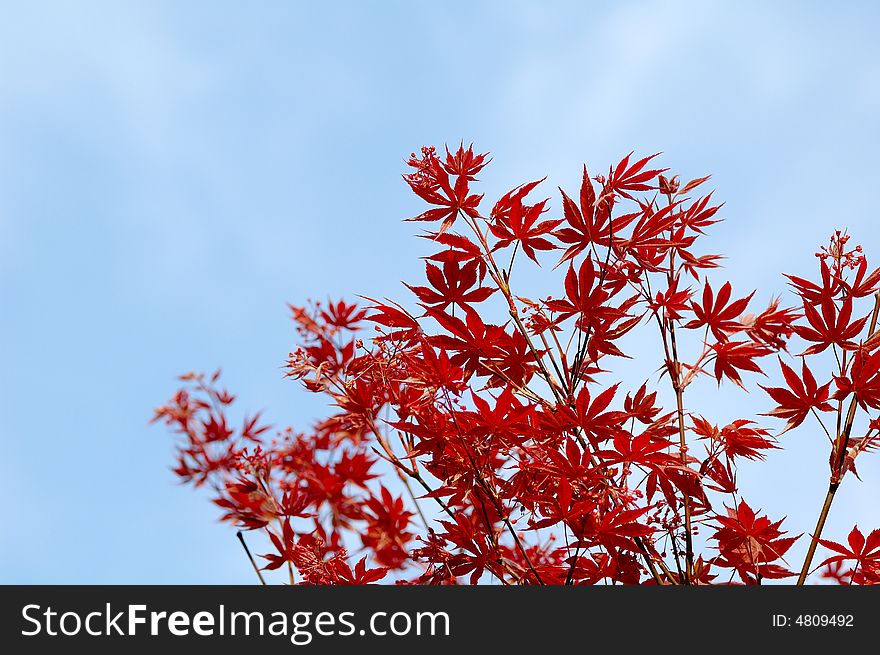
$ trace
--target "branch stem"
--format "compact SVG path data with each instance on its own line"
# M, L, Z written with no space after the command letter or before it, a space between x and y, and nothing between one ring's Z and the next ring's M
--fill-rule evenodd
M858 407L857 396L853 394L844 424L833 444L831 458L831 477L825 499L798 580L797 585L802 586L810 572L810 568L830 510L835 495L847 470L846 459L853 424ZM877 330L877 324L880 317L880 291L874 293L875 302L868 331L868 341L874 336ZM856 356L863 356L858 351L854 354L853 363ZM841 367L841 376L847 372Z
M814 533L797 582L798 587L804 585L806 579L810 571L810 567L814 556L817 545L823 531L825 523L829 514L834 497L840 484L832 482L829 486L817 523Z

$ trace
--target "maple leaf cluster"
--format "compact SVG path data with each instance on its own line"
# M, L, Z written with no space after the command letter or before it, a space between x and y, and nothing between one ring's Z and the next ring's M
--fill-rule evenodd
M561 214L553 211L550 198L536 197L544 179L515 186L487 209L475 186L490 157L463 146L441 154L429 146L410 157L404 181L429 207L410 220L428 224L424 280L405 284L414 296L408 303L366 298L360 305L341 301L290 307L299 343L286 360L286 375L328 400L329 414L305 432L271 430L256 415L234 424L228 417L234 397L218 387L218 375L187 374L183 388L154 416L180 434L175 472L185 483L210 487L224 519L248 534L262 534L268 551L253 562L258 573L286 569L290 584L362 584L382 580L405 584L751 584L797 577L800 583L821 567L824 578L847 584L870 584L880 580L880 532L852 531L845 545L823 538L824 520L795 536L743 499L737 481L738 466L781 447L779 436L811 420L810 437L825 435L829 444L828 506L858 457L880 445L880 337L876 336L880 271L870 269L860 247L848 248L849 236L838 231L819 253L817 280L788 276L797 302L789 308L778 297L756 307L754 293L737 294L729 282L709 283L721 257L698 249L706 230L720 219L705 177L684 182L656 165L657 156L625 157L599 176L584 171L576 194L560 190ZM688 390L700 380L766 391L768 418L786 421L777 435L758 415L719 425L690 405ZM638 329L657 344L654 376L639 385L614 378L615 363L628 356L625 337ZM528 261L519 265L556 267L560 286L541 299L516 294L512 277L520 250ZM809 540L809 553L799 568L785 558L799 538ZM757 385L758 377L778 365L785 386ZM813 555L820 546L832 554L814 567Z

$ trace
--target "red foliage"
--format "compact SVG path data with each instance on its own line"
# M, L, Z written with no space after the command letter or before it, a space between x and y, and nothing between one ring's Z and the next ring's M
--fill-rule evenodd
M515 186L484 215L476 175L490 162L487 156L462 147L441 157L430 147L411 157L405 181L429 207L411 220L429 223L436 231L424 235L437 247L426 262L426 283L406 285L415 295L414 310L391 301L368 300L366 307L340 302L291 308L300 343L286 362L287 375L328 400L333 411L305 433L271 431L254 416L237 429L227 416L234 398L217 387L218 376L185 375L186 386L155 414L181 435L175 472L185 483L210 486L227 522L267 536L264 570L286 569L291 583L360 584L386 579L400 583L451 584L497 581L502 584L754 584L796 575L784 558L797 539L739 497L737 465L781 446L755 416L719 426L687 408L688 388L702 377L747 388L777 357L785 386L766 386L769 416L787 421L780 434L815 419L829 437L830 467L827 507L857 457L880 443L880 420L869 413L880 408L880 337L876 337L880 271L870 272L860 248L847 249L848 236L837 232L819 254L818 281L789 276L799 307L782 307L779 299L752 310L754 293L736 294L729 282L711 287L705 271L716 268L721 257L696 250L718 211L700 178L684 184L653 167L654 156L620 161L604 175L584 175L578 195L561 194L561 216L552 217L549 200L525 201L544 180ZM846 585L880 581L880 530L865 536L854 527L846 546L822 538L824 511L797 580L807 579L817 545L830 551L823 576ZM613 374L615 360L628 356L625 336L638 328L651 332L658 354L658 377L631 388ZM511 278L519 249L535 264L556 254L560 286L538 301L514 294ZM869 426L862 437L851 434L857 418Z

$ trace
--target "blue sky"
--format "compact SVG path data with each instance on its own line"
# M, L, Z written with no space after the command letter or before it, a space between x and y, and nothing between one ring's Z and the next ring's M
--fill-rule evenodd
M561 2L534 3L294 2L31 2L5 6L0 23L0 308L0 476L6 487L6 513L0 533L0 583L250 583L253 579L230 529L220 525L205 498L177 486L168 468L172 443L161 428L147 426L152 410L174 391L176 373L223 366L227 383L249 408L265 408L274 422L304 426L316 410L279 369L294 340L284 302L343 295L407 297L399 281L417 277L424 248L400 219L420 209L399 177L406 154L422 145L473 141L496 158L482 178L490 199L521 182L549 175L552 183L575 189L583 162L599 169L630 151L664 153L663 162L688 178L710 172L726 217L706 246L729 256L729 276L741 290L785 287L780 272L811 272L814 252L835 226L848 227L876 262L880 254L875 199L880 89L876 11L869 3ZM755 504L789 520L792 532L811 531L828 472L822 438L800 432L785 439L789 450L742 472ZM847 479L827 528L836 537L856 521L867 529L880 525L878 465L867 461L860 470L865 483ZM737 396L735 404L700 391L707 415L766 409L760 398Z

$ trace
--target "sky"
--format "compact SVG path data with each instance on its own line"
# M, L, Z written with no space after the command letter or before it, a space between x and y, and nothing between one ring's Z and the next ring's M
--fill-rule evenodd
M563 2L43 2L6 4L0 22L0 477L7 491L0 540L0 583L253 583L239 545L205 497L177 484L170 470L173 442L161 427L148 425L153 409L173 394L177 373L223 367L225 382L249 409L263 409L276 425L306 426L318 411L280 369L295 340L285 303L325 297L409 297L399 281L419 278L424 247L413 225L399 220L422 210L400 178L406 156L424 144L471 142L495 158L481 176L489 200L524 181L549 176L548 195L557 185L576 190L583 163L598 171L630 152L663 152L662 163L688 179L709 173L725 218L705 244L728 257L725 277L763 301L786 288L782 272L810 274L816 266L813 254L835 227L847 228L875 262L880 255L875 199L880 91L878 12L871 3ZM802 431L783 437L786 450L741 473L753 501L796 533L811 531L827 483L827 453L822 436ZM878 462L865 462L839 493L825 534L842 539L854 522L867 529L880 526ZM719 420L768 408L759 396L710 388L693 393L705 413ZM538 288L537 279L523 276L523 289Z

